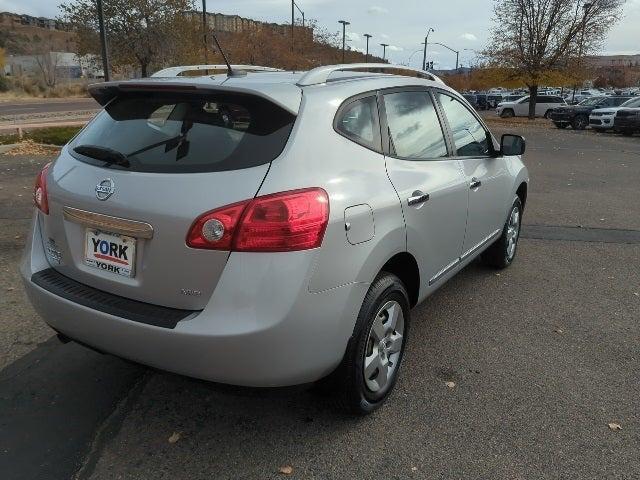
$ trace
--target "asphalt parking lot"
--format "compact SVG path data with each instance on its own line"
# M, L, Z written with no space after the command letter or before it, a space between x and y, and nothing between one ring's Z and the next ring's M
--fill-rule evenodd
M31 190L36 171L49 159L0 156L0 407L0 477L10 479L264 479L281 477L280 467L292 466L290 478L311 479L379 478L458 479L640 479L640 250L640 138L558 130L499 121L491 125L496 133L510 131L527 136L525 162L530 169L531 181L518 257L510 269L498 272L474 263L412 312L412 330L400 380L389 404L371 416L355 419L335 412L329 401L303 388L260 390L216 385L149 369L91 351L72 343L61 345L28 305L18 278L17 265L30 217Z

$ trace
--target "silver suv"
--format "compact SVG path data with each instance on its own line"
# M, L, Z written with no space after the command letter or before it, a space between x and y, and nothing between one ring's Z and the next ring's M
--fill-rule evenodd
M156 78L93 85L89 91L105 107L38 176L33 197L37 207L21 270L30 300L46 322L62 336L99 350L165 370L218 382L249 386L281 386L315 382L332 389L352 412L368 413L383 403L396 382L409 332L410 310L478 256L498 269L507 267L515 258L529 175L520 158L526 146L522 137L504 134L499 145L481 119L461 96L433 75L385 64L324 66L307 72L282 72L256 67L236 67L229 75L179 76L184 70L205 69L201 66L169 69Z

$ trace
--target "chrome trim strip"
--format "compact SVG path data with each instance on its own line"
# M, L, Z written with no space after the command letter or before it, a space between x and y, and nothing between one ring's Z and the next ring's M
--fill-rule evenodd
M456 259L442 269L433 277L429 280L429 287L452 269L459 264L461 260L460 258L456 258Z
M152 225L145 222L136 221L92 212L74 208L73 207L63 206L63 212L64 218L68 221L88 227L97 229L102 231L116 233L137 238L148 239L153 238L154 231Z
M477 244L470 249L463 253L461 257L460 258L461 261L465 259L484 245L488 242L494 237L502 231L502 229L498 229L486 237Z

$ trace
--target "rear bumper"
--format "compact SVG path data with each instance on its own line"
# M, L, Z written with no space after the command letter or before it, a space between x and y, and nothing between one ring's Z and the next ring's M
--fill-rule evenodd
M73 302L35 284L31 276L50 267L43 248L37 220L35 220L20 270L27 293L36 310L52 328L73 339L99 350L160 369L217 382L248 386L284 386L313 382L331 372L341 361L368 284L356 283L318 293L309 293L308 286L315 259L315 251L273 254L235 253L231 255L214 293L205 309L176 323L175 328L164 328L130 320ZM287 261L273 261L276 255L287 255Z

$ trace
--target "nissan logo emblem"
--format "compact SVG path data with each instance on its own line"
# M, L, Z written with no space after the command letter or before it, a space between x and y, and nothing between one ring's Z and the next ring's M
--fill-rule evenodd
M96 185L95 190L97 199L103 201L107 200L115 191L115 187L114 183L112 179L108 178L101 181Z

